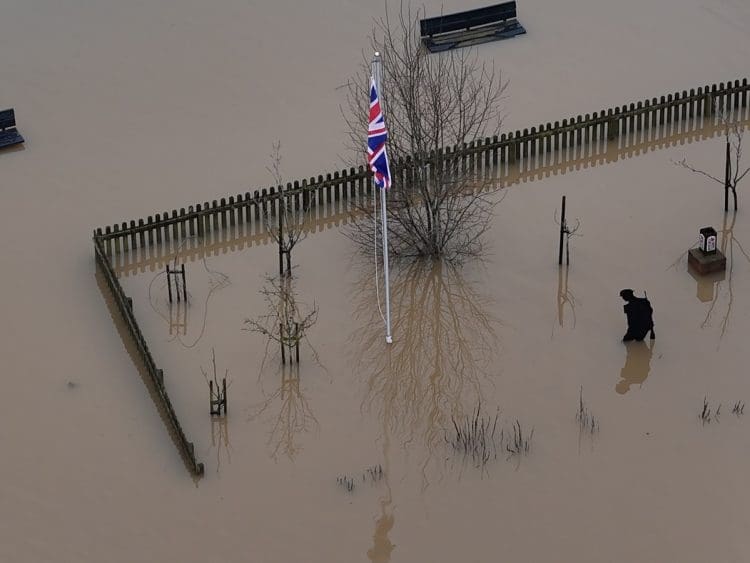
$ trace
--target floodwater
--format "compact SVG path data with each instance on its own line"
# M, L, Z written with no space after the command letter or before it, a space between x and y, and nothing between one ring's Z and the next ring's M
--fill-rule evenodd
M724 217L720 188L670 163L683 158L721 175L723 146L720 136L660 147L511 182L488 237L488 255L461 268L413 266L393 268L394 345L385 347L370 270L338 227L311 234L294 252L296 286L301 304L319 308L297 367L283 367L259 334L242 330L246 318L264 314L263 276L277 267L273 245L217 245L216 252L187 262L191 307L169 309L159 269L123 273L122 282L165 376L170 396L207 474L197 482L190 477L124 341L94 273L92 228L270 184L268 154L275 139L282 139L284 175L289 179L336 170L343 147L338 87L352 74L379 6L367 3L255 4L243 1L134 3L5 1L0 12L0 108L14 106L26 145L0 154L3 277L0 301L4 392L0 401L0 561L617 561L746 561L749 550L746 477L750 464L745 438L749 421L731 414L732 404L750 398L746 379L750 233L740 187L740 212ZM662 94L748 75L750 6L740 0L607 3L528 1L518 7L528 35L481 48L510 78L507 127L523 127ZM470 412L479 403L507 429L517 420L534 433L528 455L491 458L482 470L462 461L444 441L452 416ZM696 280L686 269L684 254L703 225L714 225L732 266L724 276ZM655 308L656 341L623 345L624 320L618 290L647 291ZM229 415L224 422L210 420L204 370L214 348L219 373L229 372ZM563 194L582 234L571 241L571 266L558 269L554 212ZM600 431L581 433L575 419L581 390ZM705 397L722 415L707 425L698 420ZM351 492L336 481L344 477L355 482Z

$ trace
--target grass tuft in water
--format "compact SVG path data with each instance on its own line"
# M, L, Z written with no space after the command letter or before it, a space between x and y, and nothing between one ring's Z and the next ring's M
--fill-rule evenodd
M506 447L510 457L526 455L529 453L534 433L534 428L531 429L530 433L525 433L520 422L517 418L515 422L512 426L512 436L509 437L509 442Z
M476 467L484 467L490 459L497 459L498 446L502 449L503 437L502 429L498 437L497 433L500 410L496 412L494 416L483 414L481 410L481 401L471 416L463 416L458 419L454 416L451 417L452 429L446 432L445 440L452 447L454 451L468 460Z
M576 421L578 422L581 433L588 433L592 435L596 433L599 429L599 422L589 410L583 399L583 388L582 385L580 389L578 410L576 414Z

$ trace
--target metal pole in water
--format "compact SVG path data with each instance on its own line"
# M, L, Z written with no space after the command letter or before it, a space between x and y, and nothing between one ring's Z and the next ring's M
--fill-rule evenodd
M388 239L386 203L386 189L384 185L381 189L381 212L383 239L383 252L384 272L385 290L386 312L386 343L392 343L390 308L389 266ZM380 53L376 51L372 63L372 73L378 94L378 99L381 100L381 113L383 110L381 88L381 64Z

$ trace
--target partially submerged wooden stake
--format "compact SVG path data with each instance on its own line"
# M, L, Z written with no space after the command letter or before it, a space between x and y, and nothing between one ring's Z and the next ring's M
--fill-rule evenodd
M291 349L294 348L295 354L295 360L298 365L299 363L299 342L300 338L299 329L299 322L294 322L294 339L292 343L285 339L284 334L284 327L283 323L280 323L280 339L282 364L286 364L286 349L288 348L290 352L289 362L292 363Z
M558 264L562 266L563 254L563 250L564 240L566 232L566 197L564 194L562 197L561 219L560 222L559 243Z
M184 301L187 302L186 282L185 273L185 266L183 262L179 270L170 270L169 264L167 264L166 269L168 285L168 290L169 302L173 303L172 280L172 276L179 276L175 281L175 289L178 304L181 300L181 296ZM181 288L178 280L180 276L182 280ZM180 290L180 289L182 289L182 296Z
M226 378L222 378L222 387L220 391L218 388L214 392L214 382L209 379L210 401L210 414L213 416L221 416L223 407L224 416L227 414L227 391Z

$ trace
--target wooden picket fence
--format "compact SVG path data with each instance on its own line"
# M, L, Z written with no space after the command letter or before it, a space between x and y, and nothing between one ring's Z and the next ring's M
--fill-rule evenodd
M475 141L461 146L446 147L439 151L442 161L460 163L461 168L472 174L501 176L511 165L526 164L543 154L570 150L597 142L605 142L630 136L640 131L673 126L697 117L715 119L715 108L747 108L748 82L746 78L741 81L721 83L650 99L521 130ZM286 184L227 197L151 216L96 229L93 237L103 242L108 256L124 251L167 243L171 247L175 241L204 236L210 232L244 223L255 225L260 231L264 220L275 215L283 199L293 210L325 208L336 212L371 195L373 187L371 172L361 166ZM394 183L404 182L414 163L410 157L392 164Z

